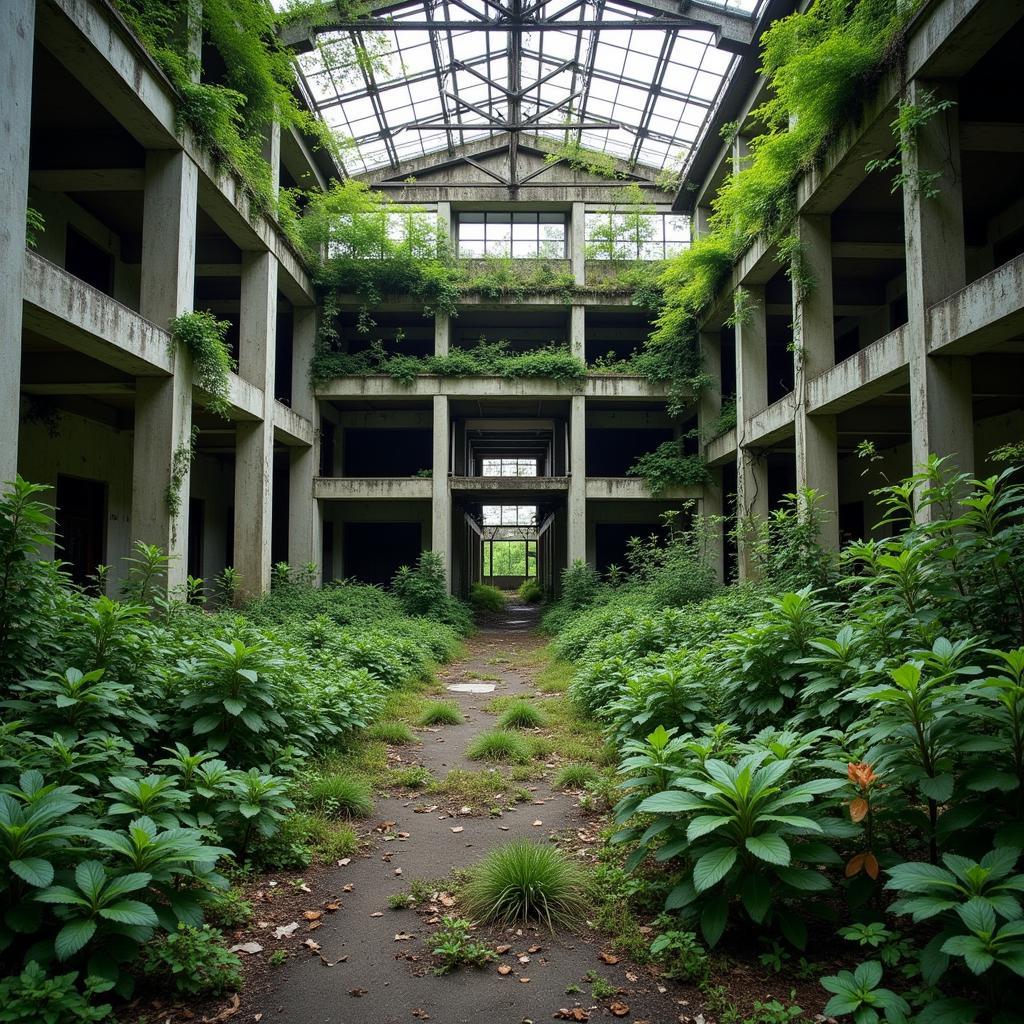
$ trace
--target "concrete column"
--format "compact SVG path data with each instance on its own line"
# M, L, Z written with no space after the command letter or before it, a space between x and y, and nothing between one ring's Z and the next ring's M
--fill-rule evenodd
M448 400L447 396L434 396L433 401L433 456L432 479L432 520L431 549L440 555L444 564L446 582L449 589L451 585L451 567L452 502L448 485L449 477L449 460L450 422Z
M435 328L434 343L434 356L444 356L448 354L450 346L451 329L450 318L445 314L436 313L434 317ZM437 227L439 244L450 244L452 236L451 205L449 201L439 201L437 205Z
M586 560L586 471L585 448L586 431L585 422L585 396L578 395L571 397L569 452L568 529L568 561L570 565L576 560Z
M131 539L161 546L171 558L167 583L172 590L182 586L187 575L188 511L190 480L187 454L191 449L192 365L187 351L174 351L174 373L168 378L143 377L136 380L133 451L132 509ZM170 319L193 308L194 292L198 174L197 166L183 152L155 151L146 155L140 300L141 315L167 329ZM172 515L168 500L175 461L179 468L177 514Z
M797 219L797 235L801 243L800 255L801 265L793 274L794 373L796 406L794 430L797 490L812 489L820 496L820 507L828 514L818 537L823 546L835 550L839 545L838 510L838 457L835 416L811 416L807 409L806 388L809 381L834 365L834 317L830 215L800 215Z
M698 205L695 209L691 221L691 238L696 239L709 233L710 229L710 219L713 213L709 205Z
M23 281L26 237L26 213L28 202L29 151L35 11L35 0L6 0L0 13L0 183L0 264L4 269L4 283L0 291L0 456L0 491L6 490L5 484L14 478L17 471L22 333Z
M964 472L973 472L973 427L971 365L967 357L932 357L927 354L927 308L965 285L966 269L958 108L954 106L933 116L904 146L903 169L907 182L903 189L906 248L912 458L915 469L925 464L930 455L951 456L949 464ZM907 86L907 102L915 104L957 99L956 87L949 83L913 81ZM921 183L926 184L930 195L922 194ZM937 176L923 183L922 175Z
M572 305L570 309L570 346L572 354L581 360L586 362L585 337L585 307L581 305Z
M292 406L295 411L313 424L313 444L309 447L294 447L290 451L289 492L289 531L288 562L297 567L313 561L322 571L322 522L320 504L313 497L313 481L318 472L320 459L320 425L316 400L309 382L309 369L316 338L316 309L312 307L296 307L294 311L293 334Z
M753 578L755 570L748 534L762 520L768 517L768 485L766 464L753 449L748 448L745 443L750 419L767 406L766 316L764 286L748 286L750 309L744 321L737 324L735 331L737 407L737 513L739 579Z
M275 121L265 129L263 142L262 155L269 165L270 173L271 194L276 200L280 187L280 174L281 128L280 123Z
M586 257L585 248L585 204L581 202L573 202L572 206L570 222L569 251L572 272L577 285L585 285L585 261Z
M711 378L711 383L700 392L697 405L698 441L703 454L703 447L708 441L709 426L717 420L721 413L721 336L716 332L700 332L701 371ZM711 469L712 482L706 486L699 513L706 517L720 519L724 513L723 495L720 469ZM720 582L724 580L724 521L720 521L717 525L707 524L708 544L706 555Z
M274 388L277 305L277 260L270 252L243 252L241 277L239 375L262 391L261 420L239 421L236 427L234 564L241 574L240 597L251 598L269 590L271 575Z

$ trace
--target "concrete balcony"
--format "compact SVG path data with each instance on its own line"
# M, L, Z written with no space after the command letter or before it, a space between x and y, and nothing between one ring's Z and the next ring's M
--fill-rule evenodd
M313 497L320 500L377 501L384 500L430 500L432 496L432 482L431 478L360 477L345 478L335 477L316 477L314 480Z
M703 488L699 486L670 488L656 498L651 493L644 480L638 477L588 477L586 481L586 497L588 501L627 500L625 501L646 500L657 500L674 501L698 499L703 495Z
M589 398L613 399L667 398L667 385L653 382L641 377L615 374L590 374L578 381L561 381L548 378L529 378L511 379L493 376L445 377L422 373L409 385L385 375L366 375L339 377L323 383L316 388L316 396L321 399L333 399L373 397L409 398L441 396L456 398L496 398L571 397L579 394Z
M523 496L541 493L566 492L569 487L569 476L529 477L489 477L451 476L449 480L449 488L452 493L466 494L470 493L488 497L495 500L507 496L514 500L520 500Z

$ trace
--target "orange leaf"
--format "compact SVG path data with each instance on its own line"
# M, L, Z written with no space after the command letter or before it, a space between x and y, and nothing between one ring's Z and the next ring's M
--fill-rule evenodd
M853 856L846 865L845 872L846 877L852 877L856 875L863 869L867 854L862 853Z
M870 809L867 800L861 797L857 797L850 802L850 815L853 822L860 822L866 817Z
M869 852L864 855L864 870L873 880L877 880L879 873L879 864L875 855Z

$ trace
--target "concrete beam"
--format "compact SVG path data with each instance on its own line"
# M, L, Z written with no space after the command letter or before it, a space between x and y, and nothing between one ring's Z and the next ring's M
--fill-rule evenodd
M313 493L314 499L326 501L347 500L355 501L378 500L416 500L427 501L431 500L433 491L432 480L428 478L342 478L317 476L314 481Z
M347 399L374 397L403 398L421 398L444 395L454 398L570 398L575 395L611 400L662 398L667 397L667 385L638 377L612 374L591 374L582 382L530 379L513 380L488 376L456 378L422 374L409 386L382 375L370 375L345 377L322 383L315 391L319 399Z
M955 292L929 308L927 314L928 352L934 354L964 355L987 350L1024 334L1024 253Z
M588 501L620 500L633 501L643 500L674 501L697 500L703 497L705 490L701 487L674 487L667 490L655 499L644 481L636 477L587 477L586 482L586 497Z
M169 376L172 372L171 339L169 333L120 303L34 253L22 250L24 265L24 321L26 327L116 369L138 376Z
M705 459L709 466L716 467L731 461L735 458L737 443L736 439L737 431L734 427L708 442L705 448Z
M30 185L43 191L63 193L74 192L105 192L109 191L124 192L142 191L145 186L145 168L120 168L47 169L33 171L30 176Z
M275 399L273 407L274 417L274 440L290 447L311 447L314 439L314 429L312 423L305 419L292 409Z
M754 448L764 448L769 447L793 435L797 404L795 395L792 391L756 414L747 421L744 436L744 445Z
M518 495L534 493L565 492L570 488L570 478L566 476L536 477L496 477L474 476L453 476L449 482L450 490L454 493L478 493L482 495L493 495L497 494Z
M807 383L807 405L810 412L834 414L867 402L888 392L908 379L908 328L904 325L889 333Z

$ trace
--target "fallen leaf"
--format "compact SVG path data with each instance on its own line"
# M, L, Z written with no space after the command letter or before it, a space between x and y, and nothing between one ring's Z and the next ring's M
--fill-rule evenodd
M451 827L450 830L453 833L460 833L464 831L464 827L460 826L455 827Z
M427 1020L431 1019L425 1009L421 1008L414 1008L411 1012L413 1017L420 1020Z
M620 962L620 957L609 953L605 951L601 951L598 955L603 962L609 965L614 965Z
M538 945L534 945L528 948L527 952L531 954L535 954L541 951L542 947Z
M240 997L235 993L231 998L230 1005L212 1018L202 1017L202 1024L220 1024L238 1013L240 1006Z
M281 940L281 939L291 937L298 928L299 927L298 922L291 922L290 924L277 927L273 934L275 939Z
M398 876L402 875L402 869L403 868L399 867L395 869L394 873L397 877Z
M307 939L302 943L312 951L319 951L321 947L320 948L320 944L311 939Z
M263 947L258 943L254 942L248 942L231 947L231 952L243 952L249 954L256 954L263 951Z
M505 976L509 975L512 971L512 967L506 964L502 964L497 967L497 972L501 975Z
M307 921L316 921L322 917L322 911L316 910L306 910L303 915Z
M609 1009L612 1014L617 1017L624 1017L628 1015L630 1011L629 1005L621 1001L617 1001L610 1004Z
M351 862L351 858L347 857L338 860L338 866L348 866Z
M525 984L530 982L530 979L527 977L521 977L517 979L520 983L521 983Z
M455 899L447 893L439 893L438 900L444 907L449 908L455 905Z
M332 913L338 911L341 907L341 903L338 901L333 901L325 904L325 908L327 911ZM344 887L343 891L351 891L351 885Z
M636 983L639 979L638 975L632 972L628 971L625 974L626 980L631 983Z
M354 988L349 990L349 994L354 997L360 997L366 994L368 990L361 988Z
M590 1015L587 1011L580 1007L574 1007L570 1009L564 1008L560 1009L553 1015L554 1019L558 1019L582 1022L586 1022L590 1020Z
M395 934L394 939L397 942L410 940L414 938L413 934L405 932L400 932Z
M538 827L543 825L543 822L539 819L536 820L532 822L533 827Z
M311 893L312 890L309 887L304 881L298 887L299 890L306 893Z
M503 954L509 952L512 946L505 944L496 946L496 952L499 954Z
M530 962L530 957L525 955L520 955L518 958L518 962L521 964L526 964Z

